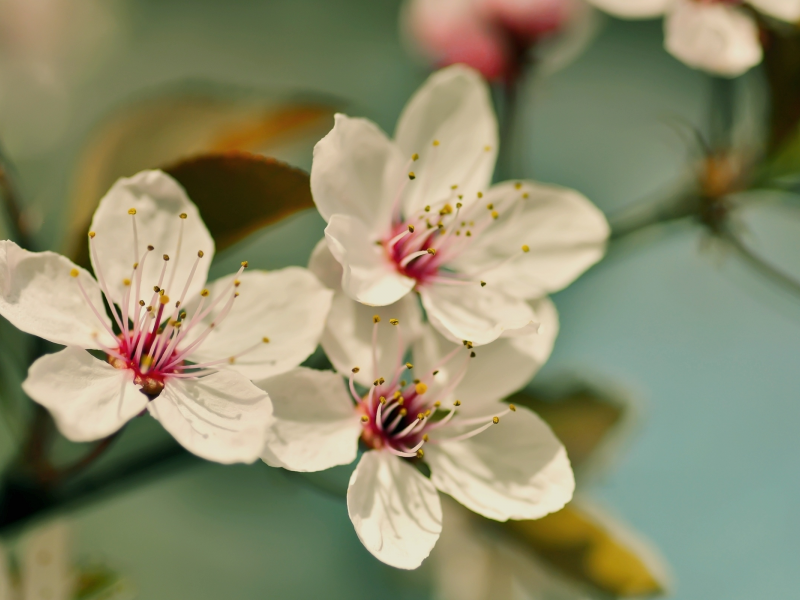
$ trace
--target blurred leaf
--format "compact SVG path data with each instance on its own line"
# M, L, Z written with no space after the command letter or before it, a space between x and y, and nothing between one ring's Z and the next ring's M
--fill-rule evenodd
M535 521L509 521L501 526L535 551L539 556L559 569L566 575L602 592L623 597L632 597L660 595L667 590L657 559L617 525L602 522L594 515L579 508L573 502L560 511Z
M232 245L258 229L277 222L299 211L313 207L308 174L271 158L240 152L203 155L183 161L163 169L180 182L197 206L215 241L218 251Z
M624 415L624 405L613 403L586 388L554 400L545 400L524 391L516 394L507 400L530 408L549 424L553 431L566 447L570 459L574 467L578 468L587 462L602 443L622 420Z
M104 566L79 566L75 581L75 589L72 600L131 600L136 597L136 592L130 582L122 578L118 574Z
M161 167L198 154L229 152L237 150L274 155L278 149L300 143L309 148L330 129L334 107L328 102L275 101L248 94L233 95L229 92L195 91L169 91L123 107L99 124L78 159L71 197L66 240L68 255L76 258L84 252L86 231L95 207L103 195L119 177L130 176L144 169Z

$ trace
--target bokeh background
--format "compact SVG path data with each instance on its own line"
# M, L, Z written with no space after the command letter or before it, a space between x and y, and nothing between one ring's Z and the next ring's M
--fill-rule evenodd
M580 489L650 539L671 567L674 599L794 598L799 588L800 402L800 299L711 242L697 224L683 222L634 234L613 245L607 259L554 299L561 314L561 332L552 358L531 386L551 386L575 377L617 388L634 400L636 417L608 468ZM280 104L294 98L314 99L372 119L389 132L406 100L427 75L427 67L411 58L398 34L398 0L1 0L0 5L0 140L16 168L28 220L41 247L65 249L84 149L127 105L167 89L209 89L223 97L260 98ZM301 479L264 465L225 467L195 462L134 480L133 484L68 509L79 554L98 556L131 578L144 600L303 598L430 598L430 568L409 574L381 565L362 548L348 519L343 499ZM664 53L660 23L605 20L586 53L563 71L527 82L515 151L517 175L578 188L609 215L671 189L689 169L687 144L670 124L683 119L704 131L709 120L710 80ZM308 212L230 249L214 266L219 275L244 258L258 268L304 265L325 224ZM800 271L800 211L768 204L743 216L751 240L769 259L795 273ZM151 419L133 421L108 461L139 446L163 443L165 435ZM313 143L329 125L303 138L272 148L272 154L308 170ZM749 114L758 121L760 72L756 69L738 82L747 92Z

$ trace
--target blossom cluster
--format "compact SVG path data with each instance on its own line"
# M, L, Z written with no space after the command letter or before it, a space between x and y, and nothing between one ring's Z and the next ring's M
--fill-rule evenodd
M609 232L605 217L575 190L523 180L491 184L498 143L497 125L487 85L475 71L460 65L436 72L408 102L391 139L370 121L338 114L332 131L315 146L311 178L312 195L327 228L306 269L295 267L269 272L251 269L245 260L237 272L207 283L215 244L197 209L181 186L163 171L146 171L118 181L98 204L87 238L93 273L53 252L31 252L8 240L0 242L0 314L23 331L64 347L37 360L30 368L23 390L36 402L49 410L62 434L73 441L99 440L115 434L130 420L148 413L193 454L219 463L263 462L294 471L317 471L358 461L347 491L348 512L361 542L379 559L398 568L416 568L433 548L442 528L441 491L489 520L536 519L559 509L572 498L574 478L565 449L546 424L529 409L502 401L526 383L549 357L558 329L558 315L547 295L564 287L602 257ZM317 370L301 366L320 343L336 371Z

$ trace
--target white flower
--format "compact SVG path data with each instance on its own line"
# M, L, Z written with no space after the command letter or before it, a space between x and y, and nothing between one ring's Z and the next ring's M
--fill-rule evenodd
M486 85L477 73L463 66L453 66L435 73L412 98L401 115L394 140L389 140L372 122L337 114L334 129L316 145L310 180L315 203L328 224L324 234L332 254L344 268L342 287L348 295L361 303L378 306L392 304L414 289L419 293L429 319L439 331L453 341L467 340L482 345L499 338L507 330L536 329L534 313L525 301L565 287L603 255L609 225L599 211L577 191L522 181L489 186L497 148L497 126Z
M111 435L129 420L147 410L186 448L201 457L223 463L254 461L260 455L273 409L268 395L249 380L264 380L294 368L314 350L321 334L332 296L310 272L296 267L274 272L244 272L245 262L237 274L219 280L204 288L215 245L196 208L175 180L159 171L145 171L131 178L119 180L99 203L89 234L91 261L98 280L63 256L50 252L32 253L9 241L0 241L0 313L21 330L68 347L36 360L22 386L29 397L50 410L61 432L72 441L90 441ZM101 350L107 360L95 358L89 350ZM104 300L114 319L108 319Z
M732 77L740 75L762 61L762 51L758 24L750 13L736 2L728 0L588 0L598 7L614 15L625 18L647 18L665 15L665 45L667 50L677 58L688 65L718 75ZM800 0L748 0L747 4L766 15L782 21L795 22L800 21Z
M562 507L571 497L575 484L566 451L544 422L529 410L499 401L523 383L521 373L532 373L548 355L553 340L542 336L541 347L523 353L513 345L517 338L505 338L486 347L474 348L469 343L454 345L421 323L414 299L406 297L393 306L370 310L339 293L335 299L322 345L336 365L353 355L366 359L367 368L349 368L349 394L335 373L299 369L272 379L270 390L276 418L263 458L268 464L298 471L316 471L352 462L357 457L358 439L367 448L351 478L347 498L349 515L364 546L381 561L399 568L417 568L433 547L442 528L441 503L436 489L448 494L470 509L494 520L539 518ZM390 315L389 308L409 318L412 332ZM555 322L553 306L545 299L541 313ZM416 467L423 462L432 472L429 480ZM414 339L411 362L404 362L410 339ZM363 338L374 340L365 357ZM370 390L359 394L356 382Z

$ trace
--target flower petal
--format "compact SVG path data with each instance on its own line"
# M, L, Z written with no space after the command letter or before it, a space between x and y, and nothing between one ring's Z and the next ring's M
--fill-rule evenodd
M488 187L493 173L498 143L497 123L487 85L476 71L462 65L454 65L434 73L409 101L399 119L395 135L397 143L405 155L419 154L420 160L413 166L417 178L408 188L404 201L406 216L452 195L451 185L459 185L458 192L469 198Z
M327 239L323 238L316 245L309 259L308 268L325 286L334 291L341 291L341 284L343 273L342 265L336 260L328 247Z
M471 360L465 376L452 393L452 397L461 400L466 408L475 405L490 406L525 386L549 357L559 330L558 314L554 304L547 297L533 302L536 318L541 325L538 333L509 337L501 337L490 344L475 349L476 357ZM413 362L424 367L432 366L454 348L452 343L428 327L413 346ZM458 369L458 364L451 362L438 368L436 379L437 384L445 384L452 379Z
M673 2L673 0L587 0L592 4L604 11L615 16L628 19L637 19L652 18L664 14Z
M100 202L92 220L91 229L95 234L93 242L100 265L92 255L92 265L98 277L101 272L115 302L121 305L127 287L123 281L132 279L133 264L140 261L148 244L156 248L144 262L142 269L140 298L131 297L131 305L142 298L148 303L153 286L158 285L164 264L163 255L169 255L165 276L160 286L177 301L180 297L199 252L204 254L187 289L187 298L193 297L203 288L214 252L214 243L196 208L180 185L168 175L160 171L151 170L118 180ZM138 249L134 241L134 219L138 236ZM128 213L130 209L136 209L135 218ZM131 296L135 296L135 287L131 287ZM180 218L181 213L188 216L184 219Z
M390 304L400 299L414 287L415 280L400 274L387 256L382 246L376 245L377 239L360 219L348 215L336 214L330 218L325 234L331 253L343 267L342 288L349 296L365 304L381 306Z
M748 3L761 12L778 19L792 23L795 23L800 20L800 0L748 0Z
M335 214L349 215L360 219L373 230L381 232L389 229L392 205L400 189L409 179L404 165L410 160L410 153L404 157L398 147L370 120L336 114L334 128L315 146L310 181L313 198L321 215L327 222Z
M468 340L477 345L489 344L509 330L528 328L533 332L537 330L538 324L532 309L525 301L509 295L500 290L489 286L483 287L477 284L471 285L431 284L421 289L420 294L429 321L440 333L453 342Z
M254 462L262 452L268 428L272 422L272 406L269 396L240 374L229 370L223 370L198 379L169 379L160 395L148 405L149 411L179 443L191 452L205 459L225 464Z
M206 339L190 357L193 362L200 363L232 357L253 348L230 364L224 366L235 370L252 380L259 380L286 372L302 363L317 347L330 309L333 292L323 286L311 272L301 267L289 267L278 271L246 271L239 276L239 294L227 316L215 326ZM231 275L217 280L208 286L210 299L219 295L233 293L235 276ZM204 331L218 316L224 305L223 300L187 338L187 345Z
M347 496L348 511L358 536L364 545L376 558L389 565L404 569L416 569L430 553L440 534L442 527L442 512L440 500L433 484L407 461L385 452L368 451L363 456L350 480Z
M129 420L143 411L148 403L148 399L133 382L133 371L126 369L117 369L105 362L97 359L84 350L74 347L68 347L58 352L41 357L30 366L27 379L22 384L25 393L35 401L49 410L62 434L74 442L92 441L106 437L117 431Z
M357 456L358 442L362 427L353 401L339 375L329 371L320 371L304 368L299 368L268 379L258 385L268 393L273 403L275 421L269 429L262 457L268 465L296 471L318 471L353 462Z
M580 193L570 189L528 181L501 183L491 188L483 199L495 206L500 216L475 241L467 250L449 264L453 268L487 282L487 288L498 288L519 298L535 298L564 288L603 256L610 229L602 212ZM523 253L522 246L527 246L529 251Z
M523 407L517 407L515 411L501 418L500 423L467 440L436 443L435 438L426 447L425 458L431 469L431 479L436 487L473 511L491 519L502 521L510 519L536 519L560 509L571 499L575 484L571 467L565 449L545 423L532 412ZM454 426L446 428L448 433L462 433L454 418ZM505 405L497 404L495 411L505 410Z
M757 24L753 18L741 9L723 4L700 3L689 0L677 0L673 11L665 19L665 47L671 54L689 66L727 77L737 77L762 61L762 52Z
M59 254L48 252L34 253L21 248L12 241L2 240L0 244L0 314L21 330L58 344L79 346L83 348L98 348L98 340L107 344L114 343L107 331L110 327L99 288L93 277L86 271ZM97 315L91 309L80 291L78 280L97 309ZM77 280L70 275L74 269L78 272Z

